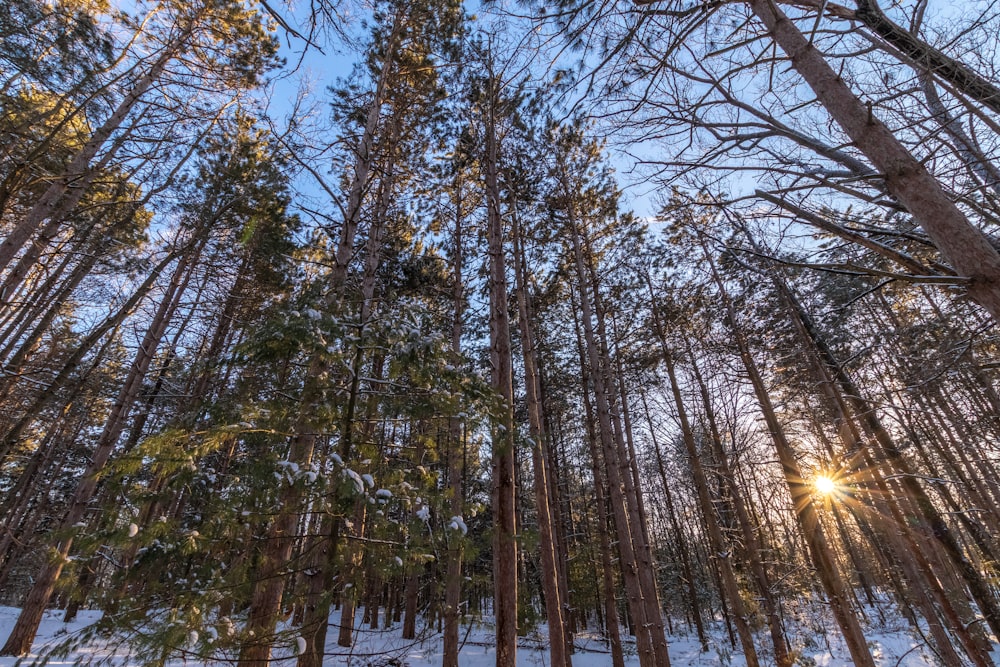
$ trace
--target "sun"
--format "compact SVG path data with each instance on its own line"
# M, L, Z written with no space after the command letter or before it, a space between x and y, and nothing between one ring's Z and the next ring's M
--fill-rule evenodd
M831 478L825 475L821 475L814 478L813 485L818 492L823 495L830 495L834 493L838 490L838 484Z

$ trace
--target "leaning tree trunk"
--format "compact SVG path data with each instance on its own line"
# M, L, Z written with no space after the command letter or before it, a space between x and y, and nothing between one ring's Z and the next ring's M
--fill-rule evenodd
M672 352L664 344L662 352L682 433L682 437L688 456L699 502L708 532L710 546L720 569L724 593L732 606L733 618L748 667L760 667L753 641L752 633L748 623L747 610L740 594L739 587L732 565L733 550L732 545L727 544L719 524L708 489L708 478L704 470L687 413L676 374L675 364Z
M139 396L143 381L172 316L179 304L187 282L191 276L190 267L196 260L197 251L182 256L175 269L168 287L136 353L125 381L113 406L112 411L97 442L89 464L74 492L59 532L71 535L52 544L55 557L49 559L38 574L6 643L0 650L0 655L23 656L29 652L45 610L68 558L73 541L72 532L84 516L98 485L98 477L108 462L134 404Z
M43 253L52 243L61 229L66 218L71 215L74 208L87 190L87 184L101 172L127 140L129 133L124 131L97 163L89 168L88 177L82 179L82 183L74 184L71 195L59 205L58 210L52 211L47 223L37 231L34 239L21 255L16 263L6 274L0 287L0 303L7 301L16 293Z
M100 172L99 168L91 163L98 153L149 89L155 84L168 65L185 46L192 31L190 26L165 48L146 74L139 78L111 114L74 156L61 175L55 179L46 191L0 244L0 271L5 269L24 245L46 220L60 220L73 209Z
M875 0L856 0L857 9L853 14L853 18L861 22L894 48L907 57L922 73L922 79L931 74L952 85L963 93L983 104L996 113L1000 113L1000 88L993 82L974 71L963 63L948 56L921 39L914 33L899 26L886 16Z
M720 473L731 495L734 508L740 528L748 561L761 596L761 602L769 627L777 667L791 667L792 663L788 645L783 632L778 605L771 588L771 584L765 568L760 545L742 495L742 490L738 487L726 453L723 448L714 410L708 393L708 389L702 376L696 360L692 357L691 365L701 396Z
M627 443L621 415L614 401L614 389L616 382L612 370L605 321L605 311L599 292L599 286L589 246L589 238L578 219L568 181L568 176L563 173L563 193L568 204L567 210L575 262L580 285L580 302L596 400L602 433L607 427L607 436L612 452L607 462L609 469L618 466L623 492L623 501L628 520L625 526L629 532L637 582L641 592L637 599L643 608L642 615L634 618L641 628L639 639L645 634L651 644L651 654L657 665L669 667L670 661L654 565L641 498L641 490L636 472L629 462L634 460ZM620 544L625 541L620 534Z
M621 625L618 611L612 550L612 541L609 529L609 503L605 489L608 485L602 451L599 447L599 439L595 426L598 420L595 419L593 402L591 398L591 382L588 367L588 357L579 319L574 315L574 326L581 372L580 383L584 413L585 432L590 454L596 505L596 519L601 555L601 584L604 601L605 623L614 667L624 667L624 658L621 637Z
M855 423L845 399L819 358L809 349L819 381L830 408L839 437L846 452L860 452L856 456L863 472L861 479L865 487L870 486L872 490L862 489L854 496L867 502L858 504L858 509L868 509L872 519L869 530L865 531L875 548L885 551L898 565L904 578L905 594L916 590L915 601L932 633L939 656L946 665L961 664L949 639L943 635L942 619L965 650L972 663L978 667L985 667L992 663L971 633L972 624L962 620L933 566L926 556L923 537L915 534L888 484L881 475L874 459L864 448L860 427Z
M821 583L828 597L832 612L842 632L853 660L858 667L875 667L875 662L867 646L866 639L851 605L846 585L838 569L812 501L809 487L799 468L796 453L779 422L764 381L750 352L749 345L736 317L736 313L712 258L705 247L705 254L726 307L727 320L745 369L748 375L777 454L791 497L797 522L808 547L810 558L819 575Z
M950 199L937 181L894 135L850 89L842 78L772 0L746 0L752 11L767 27L776 43L788 55L792 66L805 80L824 107L857 147L883 174L887 191L903 205L959 274L969 278L968 294L996 319L1000 321L1000 255L983 232L975 227Z
M877 442L882 456L897 476L906 494L916 506L931 534L942 547L962 577L990 628L1000 638L1000 606L981 575L965 555L952 532L918 480L905 456L849 374L820 335L811 319L787 285L770 271L769 277L795 321L801 334L819 357L856 415L861 425Z
M364 528L364 498L354 501L354 529L345 526L339 513L342 505L339 495L334 493L334 518L324 518L321 524L321 533L315 538L318 550L316 568L319 572L311 577L306 603L307 610L303 624L303 636L307 638L307 649L299 655L298 667L319 667L323 661L332 598L328 594L336 576L338 542L341 535L362 538ZM341 427L340 456L345 462L354 454L355 431L357 427L355 418L361 393L362 367L368 325L375 307L375 295L377 272L381 262L383 241L394 187L394 162L391 158L383 169L379 185L380 193L368 232L365 248L365 260L361 288L362 301L359 315L350 385ZM342 620L338 638L338 645L348 646L352 644L355 590L354 588L344 592ZM347 561L352 569L360 562L359 541L349 544ZM398 138L398 123L393 123L388 144L393 145ZM361 433L360 441L366 441L366 433ZM371 377L378 377L381 373L373 372Z
M604 601L605 621L613 667L624 667L624 657L621 638L621 627L616 596L614 570L611 541L608 528L608 507L605 490L606 484L601 464L601 455L598 449L598 439L594 429L593 405L587 388L588 380L585 368L585 354L580 341L581 367L585 369L582 378L587 437L592 463L593 482L595 491L596 515L597 530L601 555L601 584Z
M684 535L678 518L668 480L663 454L655 432L645 393L639 392L647 422L652 446L663 491L667 517L673 531L681 566L681 573L686 585L688 600L687 626L690 632L692 616L702 652L707 652L709 648L696 582L692 570L688 541Z
M35 398L19 420L8 429L0 439L0 461L5 460L24 431L51 402L55 400L61 390L69 385L87 354L111 331L117 328L138 306L151 290L162 273L184 250L180 248L174 248L165 255L149 274L146 279L118 309L108 316L87 335L74 351L62 364L55 376Z

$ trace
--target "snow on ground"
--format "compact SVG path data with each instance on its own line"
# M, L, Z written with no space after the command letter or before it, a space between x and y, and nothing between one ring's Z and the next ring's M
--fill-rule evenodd
M442 644L440 635L427 630L416 640L401 640L399 625L389 630L372 631L358 623L357 643L351 650L336 646L336 628L331 628L325 665L351 667L436 667L442 663ZM670 654L673 667L746 667L741 651L732 648L722 623L713 625L708 652L702 652L695 636L670 636ZM897 627L867 630L869 645L879 667L931 667L935 664L921 640L913 638L901 622ZM831 627L828 636L800 634L792 640L800 654L797 664L806 667L847 667L852 664L842 640ZM52 611L47 613L40 628L33 655L20 664L29 665L49 647L65 640L100 618L100 612L81 611L77 620L67 625L62 622L62 612ZM496 663L490 624L483 622L462 628L460 662L463 667L491 667ZM77 650L64 659L50 659L47 665L64 665L106 660L117 667L141 665L143 656L129 655L126 647L107 645L91 645ZM577 638L577 651L573 657L574 667L609 667L612 659L606 647L597 637L582 635ZM547 667L549 663L544 626L520 640L517 663L523 667ZM20 610L10 607L0 607L0 640L4 642ZM288 666L295 663L293 646L279 652L274 664ZM632 642L626 646L626 667L638 667L638 662ZM13 667L18 661L13 658L0 658L0 667ZM171 667L200 663L189 659L172 661ZM762 664L774 664L768 655L760 654ZM767 646L766 634L761 634L758 646ZM330 619L335 623L339 621L339 613Z

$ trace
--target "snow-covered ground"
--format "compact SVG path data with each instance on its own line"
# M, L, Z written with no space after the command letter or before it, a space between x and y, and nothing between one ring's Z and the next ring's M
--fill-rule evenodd
M359 626L356 645L351 650L336 646L336 633L331 631L325 664L358 667L435 667L441 664L441 636L425 631L425 636L417 641L401 640L398 628L375 632ZM935 663L921 641L912 637L901 623L898 627L867 629L869 645L879 667L932 667ZM723 625L715 624L708 652L702 652L694 636L670 636L670 654L673 667L744 667L746 663L741 652L730 645ZM831 628L827 636L802 634L792 641L799 653L798 664L807 667L846 667L853 664L836 631ZM99 619L99 612L81 611L78 620L67 625L61 622L62 612L48 612L41 626L32 657L22 661L22 665L30 664L53 646ZM144 664L143 655L129 655L126 646L114 647L111 643L81 647L64 658L48 660L47 665L63 665L106 661L119 667ZM463 629L460 662L463 667L486 667L496 664L489 624L484 623ZM579 636L573 661L575 667L607 667L611 665L611 657L603 643L592 637ZM548 657L544 625L539 630L522 639L518 654L518 664L525 667L548 667ZM5 640L19 610L11 607L0 607L0 640ZM275 660L275 665L294 665L294 648L290 646L282 654L290 657ZM627 667L636 667L639 661L634 654L634 645L629 645L632 649L626 660ZM13 667L18 661L13 658L0 658L0 667ZM172 661L171 665L190 665L199 663L190 658ZM767 655L761 654L761 664L774 664ZM762 634L759 646L766 646L766 636Z

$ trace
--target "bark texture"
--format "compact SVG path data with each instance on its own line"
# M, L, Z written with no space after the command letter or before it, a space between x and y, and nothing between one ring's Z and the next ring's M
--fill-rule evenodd
M1000 321L1000 256L985 234L975 227L950 199L937 181L893 134L851 90L820 53L771 0L749 0L748 4L789 58L793 67L814 91L819 101L857 147L884 175L886 190L906 208L936 246L960 275L969 278L968 295Z

